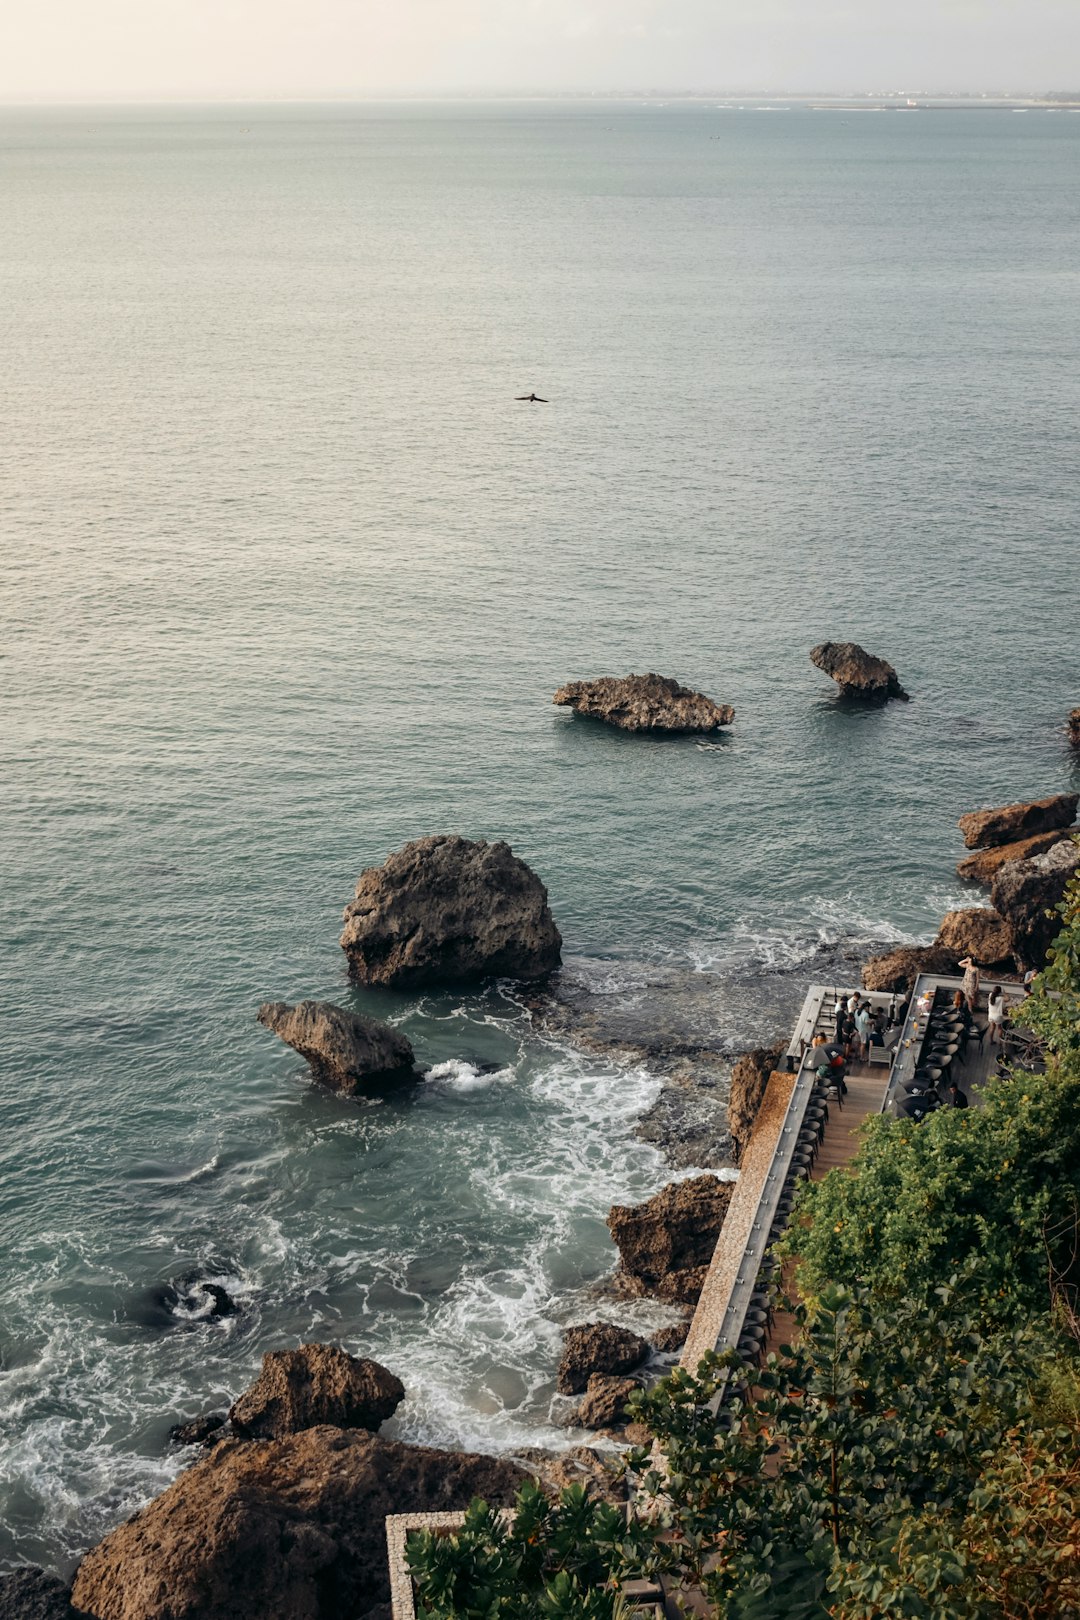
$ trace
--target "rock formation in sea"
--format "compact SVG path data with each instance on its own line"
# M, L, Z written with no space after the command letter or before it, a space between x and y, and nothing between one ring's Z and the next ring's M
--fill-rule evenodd
M1071 710L1068 717L1066 730L1071 744L1075 747L1080 747L1080 706Z
M69 1588L36 1566L25 1566L0 1576L0 1620L82 1620L83 1611L77 1611L71 1607Z
M409 1076L414 1070L414 1052L408 1040L391 1026L346 1010L328 1002L306 1000L292 1006L282 1002L263 1003L258 1010L256 1019L305 1058L316 1080L347 1095L356 1092L367 1081Z
M387 1617L389 1586L384 1520L387 1514L464 1509L475 1495L495 1505L509 1505L526 1475L513 1463L495 1458L403 1445L360 1430L321 1426L267 1442L229 1441L182 1474L164 1493L113 1531L83 1559L74 1583L73 1601L98 1620L342 1620L344 1616Z
M527 980L544 976L560 964L561 941L542 882L505 842L471 841L454 835L428 837L407 844L380 867L367 868L359 878L355 898L345 909L341 941L354 979L366 984L413 989L429 985L461 984L493 976Z
M682 1322L673 1324L654 1330L651 1335L652 1350L659 1354L672 1354L680 1350L685 1342L689 1329L690 1319L688 1318Z
M837 682L841 697L866 699L882 702L892 698L907 700L908 695L901 685L894 667L885 660L869 653L858 644L849 642L836 643L827 642L814 646L809 655L812 663Z
M561 687L552 698L555 705L572 707L575 712L631 732L660 733L707 733L732 724L735 712L731 705L717 703L706 696L683 686L671 678L651 673L571 682Z
M1044 854L1003 866L994 878L990 897L995 910L1005 918L1011 932L1014 955L1023 967L1040 969L1044 964L1047 950L1064 925L1057 910L1069 881L1080 862L1080 846L1073 839L1057 844Z
M749 1139L771 1073L777 1068L784 1051L783 1044L768 1048L758 1048L742 1054L732 1066L729 1102L729 1127L733 1143L735 1163L738 1163Z
M956 870L959 878L989 885L999 869L1010 862L1029 858L1043 853L1070 836L1068 828L1059 828L1033 835L1027 838L992 847L976 850L958 863Z
M603 1430L609 1430L621 1424L626 1416L626 1404L629 1398L640 1386L634 1379L597 1373L589 1377L585 1393L572 1418L572 1426Z
M674 1303L695 1304L702 1286L733 1191L732 1184L706 1174L670 1184L639 1206L612 1206L606 1223L621 1256L615 1279L616 1285L633 1295L651 1295Z
M373 1360L354 1357L338 1347L312 1342L297 1349L266 1353L258 1379L230 1408L229 1416L234 1432L247 1439L275 1439L321 1425L375 1431L391 1416L405 1396L404 1386L391 1372Z
M1076 817L1080 795L1074 793L1054 795L1037 801L1028 801L966 813L959 818L958 825L963 835L965 847L971 849L1002 846L1040 834L1070 827Z
M950 975L955 974L959 957L957 953L936 941L929 945L921 946L902 945L869 959L862 968L862 985L866 990L909 995L919 974Z
M567 1327L564 1336L563 1353L557 1376L557 1389L564 1394L582 1393L593 1374L622 1375L634 1370L646 1360L651 1350L647 1341L631 1331L606 1322L593 1322Z
M170 1428L168 1436L170 1443L178 1446L199 1445L213 1445L231 1437L232 1433L227 1412L212 1412L174 1425Z
M944 918L940 927L937 943L956 954L958 958L970 957L981 968L997 968L1004 971L1012 966L1012 933L1006 921L992 908L980 907L950 911Z

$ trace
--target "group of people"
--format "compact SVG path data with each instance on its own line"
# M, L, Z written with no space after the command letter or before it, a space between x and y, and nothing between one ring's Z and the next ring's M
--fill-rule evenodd
M846 1068L850 1061L867 1061L871 1047L885 1047L889 1029L902 1022L907 1009L907 1002L900 1005L894 996L887 1013L882 1009L875 1010L867 997L853 991L848 995L838 994L835 1011L834 1037L830 1039L823 1031L815 1035L811 1044L811 1060L819 1077L837 1085L842 1093L846 1093Z

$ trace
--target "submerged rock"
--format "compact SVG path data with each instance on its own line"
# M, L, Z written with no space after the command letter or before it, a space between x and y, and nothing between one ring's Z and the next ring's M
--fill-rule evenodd
M321 1425L376 1431L406 1396L403 1384L375 1360L355 1358L337 1347L312 1342L293 1350L266 1353L257 1381L233 1404L228 1415L236 1432L249 1439L274 1439Z
M492 976L533 980L559 966L562 944L542 882L505 842L470 841L458 836L432 836L407 844L380 866L362 872L353 901L345 908L341 942L354 977L362 983L404 988L469 982Z
M76 1611L71 1605L69 1588L60 1581L36 1566L26 1566L0 1576L0 1620L82 1620L82 1611Z
M230 1440L181 1475L169 1489L107 1536L83 1561L75 1578L74 1601L99 1620L341 1620L345 1616L366 1616L390 1598L384 1521L387 1514L464 1509L475 1495L495 1505L508 1505L526 1476L512 1463L495 1458L412 1447L360 1431L321 1426L261 1444Z
M782 1044L769 1048L759 1048L741 1055L732 1066L729 1105L729 1126L734 1148L734 1160L738 1163L749 1139L771 1073L777 1068L785 1049Z
M621 1256L615 1281L633 1295L649 1294L676 1303L695 1304L702 1286L733 1191L732 1184L708 1174L672 1183L638 1206L613 1206L606 1223Z
M353 1093L366 1081L398 1075L406 1077L414 1070L414 1052L406 1037L384 1023L345 1010L327 1002L305 1000L294 1006L281 1002L263 1003L258 1010L256 1019L305 1058L315 1079L340 1092Z
M617 678L609 677L567 683L556 692L552 700L555 705L572 707L577 713L632 732L673 733L706 733L730 725L734 719L734 709L729 705L722 705L670 678L650 673Z
M811 662L838 683L841 697L870 699L883 702L891 698L907 701L908 695L901 686L895 669L890 663L865 651L859 644L847 642L841 643L826 642L815 646L810 653Z
M919 974L926 974L947 976L955 974L960 957L958 953L936 940L928 946L898 946L867 961L862 968L862 985L865 990L910 995Z
M593 1373L622 1374L632 1371L647 1358L651 1349L647 1341L631 1331L606 1322L595 1322L570 1327L565 1331L563 1354L558 1372L557 1387L562 1394L579 1393L585 1389Z
M573 1426L597 1429L610 1429L620 1424L626 1418L626 1404L629 1398L640 1386L632 1379L597 1373L589 1377L585 1395L573 1416Z
M1027 860L1010 863L1000 869L993 882L990 898L995 908L1005 919L1011 932L1013 951L1019 963L1026 968L1042 969L1047 950L1063 927L1063 919L1057 909L1064 897L1065 890L1080 861L1080 845L1071 839L1056 845L1046 853Z
M942 921L937 942L961 958L970 956L979 967L989 968L1010 966L1012 957L1012 935L1009 926L993 908L980 907L949 911Z
M1028 858L1045 852L1069 836L1067 829L1054 829L1002 845L977 850L959 862L956 869L959 877L965 880L989 884L1000 868L1009 862Z
M1075 821L1080 795L1074 793L1054 795L1037 801L1028 801L968 813L960 817L958 823L967 849L1006 845L1037 834L1068 828Z

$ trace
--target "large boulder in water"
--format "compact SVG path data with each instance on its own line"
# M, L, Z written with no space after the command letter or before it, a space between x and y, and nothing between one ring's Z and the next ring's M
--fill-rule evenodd
M864 965L861 973L863 988L869 991L894 993L904 996L910 995L919 974L948 976L956 972L960 954L936 940L928 946L898 946L868 960Z
M376 1431L404 1399L404 1386L393 1374L373 1360L356 1358L337 1347L314 1343L293 1350L266 1353L258 1379L231 1407L229 1417L236 1432L249 1439L274 1439L325 1424Z
M811 662L837 682L842 697L867 699L883 702L891 698L907 701L908 695L900 684L895 668L885 660L869 653L858 644L849 642L839 643L827 642L815 646L810 653Z
M707 1174L670 1184L639 1206L612 1206L606 1223L621 1256L616 1281L633 1295L649 1294L676 1303L696 1303L733 1193L732 1184Z
M1042 969L1047 950L1064 925L1058 908L1080 861L1080 845L1071 839L1056 845L1049 851L1032 859L1010 863L1001 868L994 880L991 892L992 905L1005 919L1011 931L1013 951L1019 963L1028 968Z
M76 1611L71 1606L69 1588L37 1566L26 1566L0 1576L0 1620L81 1620L82 1611Z
M74 1602L100 1620L333 1620L368 1615L390 1599L384 1518L389 1514L463 1510L476 1495L495 1505L509 1505L526 1475L503 1459L406 1446L364 1432L323 1426L268 1442L230 1441L183 1473L163 1494L112 1532L84 1558L75 1579Z
M759 1048L738 1056L732 1068L728 1108L729 1128L734 1146L734 1157L737 1164L750 1138L770 1074L777 1068L785 1050L783 1045L767 1049Z
M258 1010L256 1019L304 1057L316 1079L340 1092L353 1093L366 1081L412 1073L415 1057L409 1040L388 1025L348 1011L327 1002L305 1000L293 1006L280 1002L264 1003Z
M565 1331L563 1354L558 1372L557 1387L562 1394L580 1393L585 1390L592 1374L624 1374L635 1369L648 1357L650 1350L649 1342L631 1331L606 1322L593 1322L570 1327Z
M973 849L1006 845L1037 834L1068 828L1075 821L1080 795L1074 793L1054 795L1037 801L1024 801L996 808L984 809L962 815L958 822L966 848Z
M969 957L979 966L985 968L1004 968L1012 964L1012 935L1009 926L993 908L979 907L954 910L946 914L939 929L938 943L957 955L958 959Z
M431 836L408 844L379 867L365 870L358 881L355 899L345 908L341 939L353 976L362 983L402 988L464 983L490 976L538 979L560 965L562 938L552 916L544 884L505 842L472 841L456 836Z
M1055 829L1002 845L977 850L959 862L956 869L959 877L967 881L981 882L988 885L1002 866L1012 861L1027 859L1043 853L1070 836L1067 829Z
M552 700L555 705L571 707L578 713L631 732L660 733L706 733L732 724L735 710L729 705L722 705L670 678L650 673L617 678L609 677L567 683L556 692Z

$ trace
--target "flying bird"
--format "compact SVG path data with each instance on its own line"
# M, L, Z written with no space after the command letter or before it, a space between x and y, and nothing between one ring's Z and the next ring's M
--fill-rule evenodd
M550 401L537 395L533 392L525 396L516 396L516 401L523 402L546 403Z

